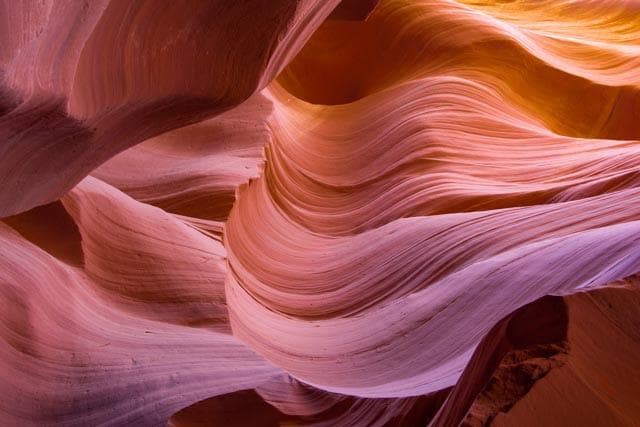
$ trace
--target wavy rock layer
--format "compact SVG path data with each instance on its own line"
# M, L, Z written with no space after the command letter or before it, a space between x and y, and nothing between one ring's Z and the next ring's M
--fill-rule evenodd
M307 425L322 426L639 425L640 368L640 149L640 10L636 2L547 0L538 2L496 2L467 0L297 1L102 1L88 2L0 2L0 374L0 425Z

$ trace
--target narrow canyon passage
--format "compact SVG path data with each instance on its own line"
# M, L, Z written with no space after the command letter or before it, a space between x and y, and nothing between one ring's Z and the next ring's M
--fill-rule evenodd
M640 426L640 163L640 2L619 0L482 1L478 0L209 0L187 1L143 0L0 0L0 394L0 426L457 426Z

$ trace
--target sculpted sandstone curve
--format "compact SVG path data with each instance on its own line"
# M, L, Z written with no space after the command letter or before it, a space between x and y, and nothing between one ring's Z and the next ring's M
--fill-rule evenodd
M189 1L99 0L0 1L0 395L0 426L336 426L340 427L637 425L640 417L640 107L640 7L636 1L322 0Z

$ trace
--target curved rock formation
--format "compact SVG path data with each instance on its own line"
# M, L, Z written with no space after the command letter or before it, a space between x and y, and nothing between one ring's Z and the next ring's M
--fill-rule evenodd
M196 122L234 107L270 82L302 46L315 29L337 4L339 0L263 1L232 4L223 0L192 2L104 0L80 4L76 2L8 2L2 5L4 30L0 69L0 92L4 112L0 124L0 136L4 141L0 153L0 177L4 185L0 197L0 215L7 216L56 199L104 161L127 148L169 130Z
M640 378L640 139L640 7L633 1L342 0L64 1L0 1L0 363L0 425L343 426L638 425Z

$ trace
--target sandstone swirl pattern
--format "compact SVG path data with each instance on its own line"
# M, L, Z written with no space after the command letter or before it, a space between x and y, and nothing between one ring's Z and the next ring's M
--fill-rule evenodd
M0 425L222 425L410 426L501 425L639 425L640 415L640 129L640 3L631 0L529 1L423 0L89 1L5 1L0 2L0 399Z

